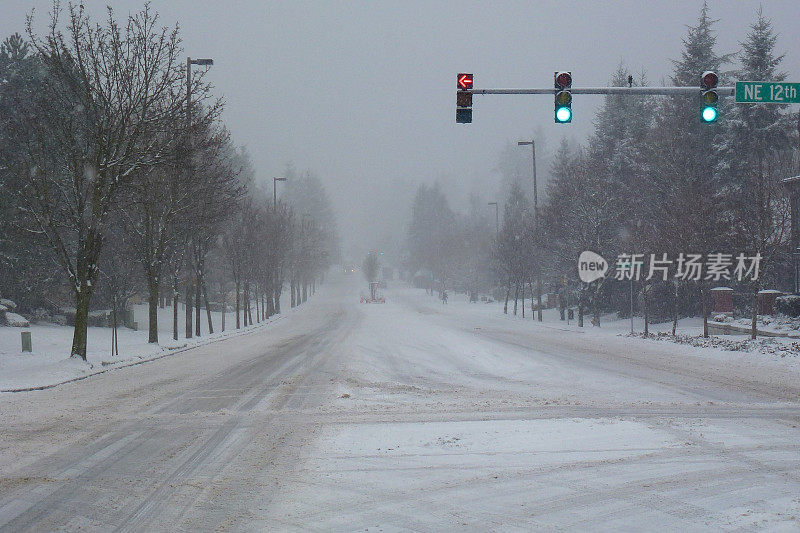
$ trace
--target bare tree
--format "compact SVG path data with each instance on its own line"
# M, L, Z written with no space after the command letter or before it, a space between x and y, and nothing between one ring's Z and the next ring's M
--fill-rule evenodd
M184 75L179 58L180 48L177 28L157 28L158 17L148 6L119 24L110 8L104 24L92 22L81 6L69 6L65 35L59 30L61 9L55 3L47 35L41 38L32 31L32 17L27 18L29 39L47 73L26 105L29 113L11 119L16 140L23 149L23 157L17 170L22 178L26 213L46 236L69 280L76 306L76 318L71 354L86 359L87 323L90 303L99 275L99 262L110 213L119 192L129 186L138 171L157 163L171 148L170 137L157 134L168 129L182 102L179 89Z

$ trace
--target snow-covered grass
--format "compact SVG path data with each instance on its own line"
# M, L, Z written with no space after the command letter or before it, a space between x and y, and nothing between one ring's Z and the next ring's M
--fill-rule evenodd
M689 317L679 319L676 337L671 335L672 321L649 324L649 340L665 341L705 348L711 348L728 351L741 351L759 355L800 356L800 345L795 335L788 338L760 337L753 342L740 336L720 335L712 335L708 340L702 337L703 329L701 317ZM584 316L584 328L577 326L577 310L575 310L575 320L561 321L558 309L544 309L542 325L562 328L573 331L582 331L592 335L631 335L631 322L629 318L620 319L614 313L601 316L600 327L591 326L591 314ZM536 322L535 313L530 310L530 300L526 299L525 319L522 316L522 309L518 306L517 315L513 316L513 301L509 301L509 312L506 316L502 311L503 302L477 303L470 303L467 296L463 294L451 294L447 305L452 312L470 315L477 313L496 318L502 317L508 320ZM758 330L786 334L796 334L800 324L799 320L777 315L775 316L759 316ZM418 289L399 289L401 294L408 294L432 307L443 305L436 296L429 296L426 301L419 295L426 296L425 291ZM644 321L642 317L634 317L633 324L634 337L641 337L644 330ZM750 318L742 318L731 322L744 327L750 328Z
M201 336L185 340L185 307L179 304L178 323L179 340L172 340L172 307L159 309L159 344L148 344L147 318L148 314L147 305L134 305L134 320L138 322L139 330L135 331L122 326L118 328L118 339L119 357L111 353L112 329L103 327L88 327L87 362L70 356L73 327L46 323L32 324L28 328L10 327L0 327L0 391L45 387L94 374L113 368L138 363L171 354L185 348L199 345L240 333L278 319L280 314L265 322L237 331L235 327L235 314L228 312L226 316L226 331L222 332L222 312L212 312L213 335L208 335L208 324L205 309L201 309ZM31 331L33 352L21 352L21 331Z

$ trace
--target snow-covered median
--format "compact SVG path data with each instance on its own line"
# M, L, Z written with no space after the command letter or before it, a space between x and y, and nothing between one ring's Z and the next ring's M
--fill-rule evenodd
M239 330L235 330L235 315L229 312L226 317L226 330L221 332L221 313L212 311L212 322L215 333L209 336L207 317L203 309L201 319L201 336L185 340L185 310L179 306L179 341L172 340L172 308L159 309L159 344L148 344L147 319L147 305L134 306L134 318L140 325L144 324L146 329L137 331L122 327L118 328L119 357L113 356L111 350L112 329L103 327L88 327L87 361L69 357L73 331L72 327L52 324L33 324L28 328L12 327L0 327L0 392L4 392L45 388L113 369L140 363L169 355L197 346L249 331L279 319L281 315ZM31 331L33 351L22 353L20 335L21 331Z

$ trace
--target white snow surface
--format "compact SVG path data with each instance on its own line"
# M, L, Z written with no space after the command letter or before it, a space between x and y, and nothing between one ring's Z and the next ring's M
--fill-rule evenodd
M429 530L700 530L764 528L791 532L800 527L800 446L785 439L799 437L796 393L783 399L744 404L741 395L713 382L755 376L774 384L776 392L800 375L797 358L726 351L623 336L630 326L629 320L604 321L601 328L566 326L552 310L545 313L545 324L503 314L499 305L468 303L463 295L454 295L447 306L418 289L389 289L385 306L365 306L363 323L348 342L347 378L336 389L339 407L351 413L383 413L375 418L323 426L313 444L302 451L302 464L263 516L262 526L275 519L287 529L311 526L324 530L424 531ZM791 406L788 424L740 415L754 407ZM700 333L701 322L692 319L681 323L683 332ZM774 477L749 465L753 460L775 469ZM615 364L616 357L636 363L629 366ZM659 364L660 359L675 365L667 372ZM722 421L713 410L725 409ZM654 326L656 331L671 328L666 324Z
M148 344L148 308L146 304L134 305L134 320L138 322L139 330L134 331L121 325L117 328L119 357L111 354L112 329L105 327L88 327L87 360L70 357L73 327L47 323L27 325L25 320L26 327L0 327L0 392L30 388L46 387L106 371L110 369L155 359L188 347L200 345L237 334L235 327L235 314L228 312L226 316L226 331L221 333L221 312L212 312L212 322L215 333L209 336L206 309L201 309L201 336L185 340L185 308L179 304L178 328L179 340L172 340L172 307L158 310L159 344ZM33 352L21 352L21 331L31 331ZM257 328L267 322L252 325ZM252 328L240 328L239 333ZM277 320L277 315L266 322Z
M544 324L503 314L499 304L472 304L455 294L446 306L417 288L389 287L384 305L359 305L360 278L330 279L306 305L285 312L281 321L245 335L44 391L0 394L0 527L106 530L124 526L139 530L496 531L565 530L588 531L698 531L743 530L798 531L800 523L800 358L767 353L735 352L625 336L629 321L606 321L601 328L567 326L549 311ZM700 324L688 320L680 329L696 333Z

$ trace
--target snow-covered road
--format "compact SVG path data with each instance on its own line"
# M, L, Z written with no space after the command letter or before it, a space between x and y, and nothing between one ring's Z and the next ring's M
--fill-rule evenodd
M121 369L49 390L0 395L0 529L12 531L64 529L158 531L239 530L504 530L556 529L601 530L704 530L764 528L796 531L800 526L800 370L796 360L763 358L617 336L609 332L539 324L501 316L484 304L444 306L418 289L390 289L387 305L360 305L357 298L362 279L352 276L332 280L290 318L253 332L138 366Z

